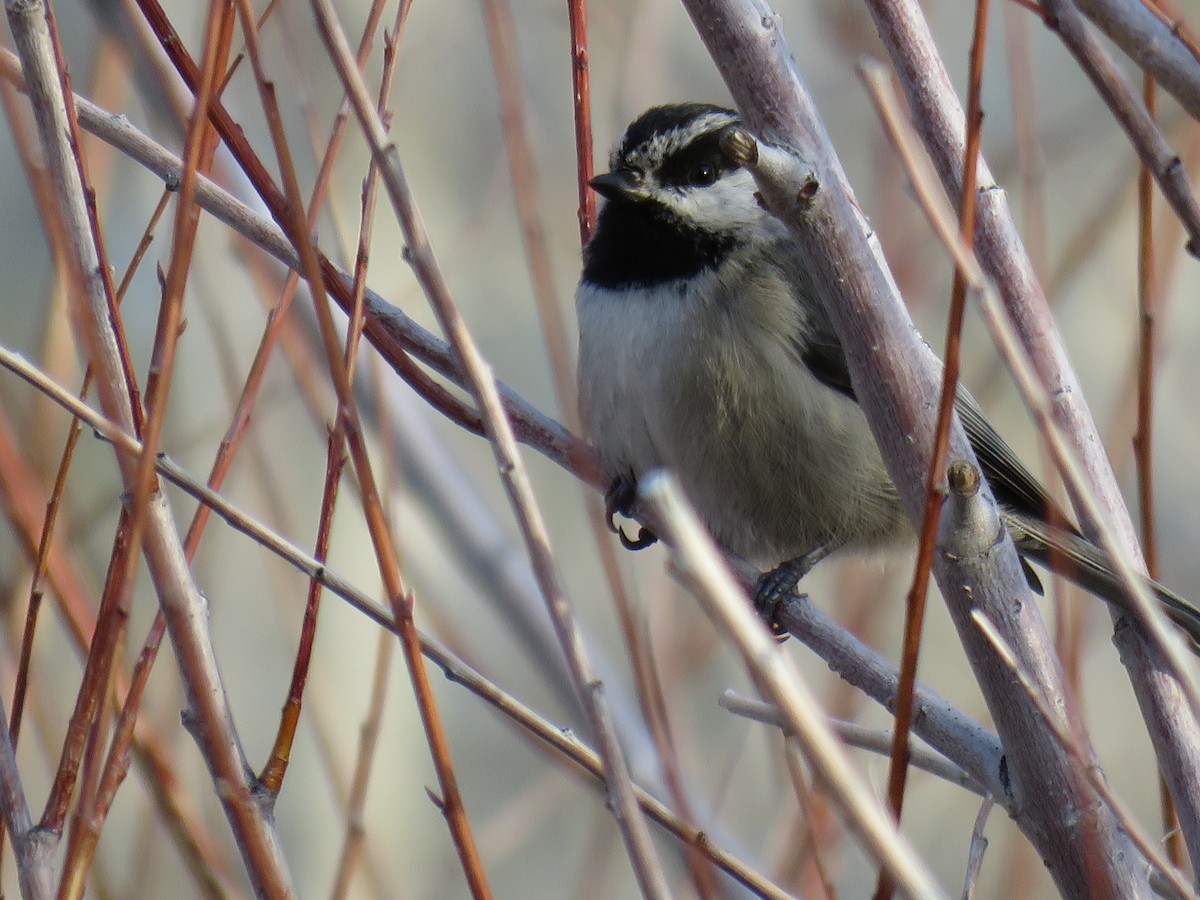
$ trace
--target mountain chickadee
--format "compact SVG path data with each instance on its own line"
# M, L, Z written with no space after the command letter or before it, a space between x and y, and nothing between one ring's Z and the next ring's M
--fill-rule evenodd
M752 174L722 152L721 137L740 122L734 110L693 102L651 108L630 125L610 158L610 170L590 183L606 200L586 252L577 298L580 341L578 375L581 410L603 468L614 480L608 496L609 522L627 547L645 546L655 538L646 528L633 541L612 525L613 514L631 512L636 479L660 466L673 470L714 537L725 547L765 569L777 567L760 581L760 607L768 612L816 559L840 549L871 549L912 539L913 529L855 397L840 342L810 281L802 252L782 223L760 207ZM1050 566L1099 596L1123 604L1126 592L1105 554L1075 530L965 392L959 391L957 410L1020 554ZM1168 614L1200 642L1200 611L1159 584L1148 582Z

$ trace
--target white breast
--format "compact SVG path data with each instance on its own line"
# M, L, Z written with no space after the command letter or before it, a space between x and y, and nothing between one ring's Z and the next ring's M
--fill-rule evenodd
M582 284L576 297L580 332L579 369L590 376L580 378L580 410L605 470L613 475L636 474L671 463L671 441L664 428L671 391L663 373L676 371L677 360L686 347L694 301L689 292L639 288L613 291Z
M874 544L908 526L857 403L818 381L799 360L792 338L802 328L803 307L775 268L727 260L718 272L673 286L612 291L582 284L577 295L580 337L580 407L602 463L611 476L634 475L665 466L674 470L713 534L730 549L768 566L824 545Z

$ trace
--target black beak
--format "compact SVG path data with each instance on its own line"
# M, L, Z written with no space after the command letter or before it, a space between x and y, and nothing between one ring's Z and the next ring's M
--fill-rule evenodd
M589 181L591 188L608 200L614 200L623 196L627 196L636 192L637 186L629 176L620 172L610 172L596 176Z

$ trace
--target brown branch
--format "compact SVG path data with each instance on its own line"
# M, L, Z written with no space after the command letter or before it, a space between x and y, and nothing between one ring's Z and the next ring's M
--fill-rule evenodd
M913 713L913 698L927 595L936 542L938 518L944 498L944 473L947 462L951 426L958 390L961 342L966 296L966 279L963 272L955 267L943 359L944 365L931 462L926 482L925 502L919 535L919 548L913 583L907 598L900 681L896 707L896 723L888 773L888 798L897 821L901 821L909 754L909 735ZM975 177L982 127L981 92L989 5L987 0L976 0L973 34L970 56L967 121L968 127L964 162L966 175L959 201L960 222L964 241L971 242L975 228ZM892 895L891 887L881 870L875 898L885 900Z
M1165 198L1182 222L1188 237L1188 249L1195 256L1200 256L1200 209L1190 180L1180 161L1120 70L1089 28L1073 0L1042 0L1049 17L1048 26L1056 32L1094 86L1126 134L1145 167L1149 169Z
M353 586L348 580L252 518L161 454L157 463L159 473L196 500L207 505L231 526L308 577L320 579L323 585L377 625L396 635L400 630L391 613ZM450 681L461 684L543 743L575 762L602 786L605 769L600 756L574 737L570 731L547 721L487 680L443 645L417 631L422 653L443 670ZM677 836L702 848L707 857L733 877L763 897L784 899L789 895L736 858L715 846L707 835L689 826L643 789L635 788L636 798L647 814ZM140 451L140 442L66 391L16 354L0 347L0 365L11 371L81 420L126 453L135 454ZM941 723L951 729L960 728L966 717L955 711ZM935 709L929 715L936 720L939 712Z
M784 622L844 678L890 709L893 705L897 675L876 654L811 605L798 598L784 603L781 613ZM924 713L915 724L916 731L1001 796L997 775L1000 752L994 738L974 724L966 715L925 693L917 694ZM458 367L450 358L448 346L368 289L366 296L368 337L393 367L407 347L455 382L462 383ZM583 443L503 384L499 387L518 436L535 450L602 491L608 482L582 452ZM114 116L78 97L81 124L118 148L169 184L177 180L179 159L138 131L124 117ZM209 212L286 265L297 267L295 252L280 230L224 191L202 178L197 200ZM22 85L20 69L11 55L0 52L0 74ZM185 488L195 497L205 497L201 485ZM477 415L472 412L473 431L482 430ZM349 284L351 276L338 276Z
M575 397L574 369L570 356L569 343L540 209L537 165L529 129L524 94L520 81L516 42L516 31L510 0L483 0L482 6L500 104L499 113L519 227L544 340L548 353L556 396L566 424L578 431Z
M396 621L415 696L441 790L439 808L447 823L466 879L474 898L491 898L491 892L476 846L457 780L445 730L420 649L413 616L414 597L405 586L387 524L352 392L350 379L337 338L322 271L307 222L303 218L303 203L275 96L274 85L266 75L258 49L253 16L248 0L240 0L238 7L248 50L284 184L285 201L280 221L300 259L301 270L309 284L326 353L328 367L338 398L338 419L343 427L361 492L366 521L384 587ZM348 45L342 61L358 76ZM348 88L357 110L359 97ZM360 75L357 86L365 92Z
M214 781L222 786L218 794L256 891L283 897L293 893L278 843L267 816L254 800L239 740L226 700L206 625L205 602L188 573L168 502L161 493L150 497L143 548L154 586L167 620L187 689L195 735ZM10 21L24 65L43 150L55 184L56 198L70 238L71 292L84 345L95 368L102 405L108 416L131 431L140 421L130 394L133 386L117 334L105 264L97 251L99 236L88 207L85 185L72 139L73 96L61 82L43 6L39 2L7 7ZM126 489L132 491L136 483L136 458L118 452L117 460Z
M670 476L660 471L639 478L639 497L654 512L656 529L671 546L673 557L689 587L740 654L753 680L784 715L789 733L795 736L813 769L863 847L909 898L941 897L937 883L853 767L790 656L786 656L753 610L745 592L734 580L718 550Z
M1137 249L1139 345L1136 364L1137 402L1137 419L1133 438L1142 541L1147 571L1152 578L1159 579L1158 546L1156 529L1153 466L1153 419L1155 350L1158 283L1155 269L1152 174L1142 165L1137 177L1138 245ZM1166 778L1160 769L1158 778L1162 821L1167 853L1172 864L1182 869L1185 850L1178 817ZM1143 100L1147 113L1153 120L1156 116L1156 86L1152 77L1145 75L1143 89Z
M187 867L205 896L216 897L227 895L230 879L228 868L217 849L217 844L200 819L184 800L178 771L171 765L172 751L166 749L167 742L144 722L135 733L133 749L162 822L174 840ZM11 425L0 416L0 497L11 531L18 536L23 552L30 561L36 558L39 534L43 523L41 499L46 492L39 476L19 454ZM47 582L66 625L68 639L79 655L84 656L96 625L91 596L60 547L51 542L47 555ZM114 676L114 690L118 695L126 689L118 670Z
M368 99L360 77L351 65L348 44L328 0L313 0L320 32L370 145L406 241L410 262L460 363L483 418L502 481L516 516L540 587L571 670L577 693L587 712L606 763L613 810L642 892L649 897L667 897L666 882L640 810L635 800L626 763L599 680L594 675L558 569L551 552L549 538L537 506L493 375L483 360L452 299L440 271L396 153Z
M333 886L329 895L336 900L343 900L349 893L354 872L365 850L363 819L371 770L378 744L394 647L392 635L381 628L376 653L376 660L367 710L360 732L360 738L347 807L347 822Z
M285 776L297 728L314 645L322 590L319 580L311 579L292 675L272 750L259 778L266 790L278 795ZM375 175L373 170L364 189L362 216L354 275L353 305L343 358L348 381L352 382L362 324L362 294L366 276L367 254L374 205ZM327 442L327 458L314 555L323 562L327 557L339 485L345 465L346 426L344 417L339 416ZM314 230L348 123L348 104L343 100L326 147L307 209L307 229ZM360 71L365 67L384 8L384 0L375 0L369 12L359 44L356 62ZM385 68L382 79L381 104L389 89L394 71L394 36L385 44ZM298 273L291 271L284 292L291 297L298 284ZM410 5L400 4L394 34L398 34Z
M571 65L576 156L578 202L578 217L581 247L586 245L595 227L596 213L596 200L589 184L594 171L592 152L592 138L587 17L587 0L567 0L571 41Z
M110 571L110 588L118 604L107 615L103 605L93 646L105 651L99 661L104 678L99 687L106 695L118 641L123 637L138 558L137 550L146 524L150 494L159 490L153 461L162 437L183 314L183 297L194 248L200 210L194 203L197 172L210 170L215 146L211 139L206 111L214 81L227 62L232 32L232 9L226 4L211 4L206 27L200 96L188 124L181 182L172 236L171 259L163 285L163 292L146 384L145 400L149 407L145 420L144 449L136 462L130 499L122 516L122 532ZM68 898L82 896L105 817L128 765L128 754L140 693L136 680L131 691L136 701L122 709L122 720L115 735L109 759L120 761L99 771L100 731L97 720L88 748L93 780L80 791L63 868L61 895ZM161 641L162 620L156 615L155 626ZM84 684L93 665L90 654Z
M1136 554L1136 538L1109 461L1064 348L1048 304L1009 214L1006 199L981 159L979 166L979 224L975 238L976 252L1008 315L994 319L995 326L1009 329L1021 351L1031 361L1034 379L1017 372L1023 395L1054 445L1061 472L1067 458L1075 459L1074 476L1065 479L1083 530L1118 561ZM912 119L947 194L958 197L962 182L964 116L919 5L911 0L869 1L868 6L904 90ZM1187 710L1193 692L1170 671L1178 671L1138 628L1125 627L1131 617L1110 605L1116 628L1115 637L1159 760L1170 782L1193 858L1200 858L1200 783L1193 774L1200 769L1200 728Z

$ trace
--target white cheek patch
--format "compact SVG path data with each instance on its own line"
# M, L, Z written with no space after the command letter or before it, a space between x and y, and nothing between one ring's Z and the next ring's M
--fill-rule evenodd
M668 188L662 191L662 201L685 221L705 231L718 232L734 232L744 236L767 233L773 234L783 228L781 224L759 205L756 195L757 188L752 175L746 169L738 169L724 175L710 186L701 187Z

